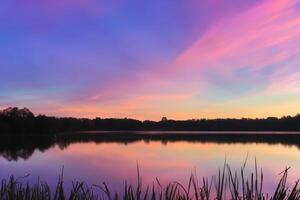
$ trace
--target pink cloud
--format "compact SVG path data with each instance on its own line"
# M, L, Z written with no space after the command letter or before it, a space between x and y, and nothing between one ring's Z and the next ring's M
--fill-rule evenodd
M121 118L125 117L141 119L153 119L160 120L164 111L169 113L169 109L172 108L181 103L187 102L195 94L185 93L173 93L168 94L160 93L154 93L150 94L141 94L114 101L95 101L87 103L88 102L72 102L66 103L62 102L54 101L43 102L42 106L35 105L32 110L38 113L46 113L57 116L62 116L85 117L89 118L102 117L112 117ZM172 112L177 113L177 115L180 115L180 109L176 111L172 110ZM49 110L52 110L52 113L49 113Z
M177 68L191 69L208 68L221 71L225 74L229 74L235 69L246 67L254 71L263 68L285 61L292 55L296 55L300 53L299 47L300 31L300 16L296 6L297 1L289 0L278 0L272 1L268 0L234 18L229 18L222 20L215 25L195 42L192 46L188 48L179 55L176 61Z
M298 67L297 69L291 68L293 69L292 73L290 70L286 70L286 68L279 69L274 73L266 91L265 90L265 94L272 95L282 95L300 93L300 78L299 80L300 74L300 70L298 66L299 63L294 64Z
M175 118L184 118L196 115L199 110L207 115L220 116L220 110L226 112L224 107L207 102L207 108L200 107L202 103L197 96L205 86L206 82L213 81L206 77L205 70L212 70L235 82L238 87L244 77L240 77L234 71L241 69L246 69L255 76L260 74L263 69L273 68L270 76L265 76L263 82L268 85L265 90L257 92L253 95L277 94L283 94L287 92L300 92L300 83L297 78L300 74L299 62L297 58L300 54L300 13L295 0L267 0L235 16L224 18L212 25L210 29L200 36L198 40L185 50L173 61L159 59L149 62L139 71L135 71L129 76L118 76L114 79L110 79L109 83L105 86L96 83L87 91L79 91L76 100L68 102L53 101L48 104L48 108L53 108L53 115L91 117L99 116L110 117L132 117L142 119L158 119L166 113ZM48 12L59 12L67 11L71 6L80 9L94 9L97 1L93 0L89 1L77 0L73 1L53 2L48 1L36 4ZM237 104L228 106L228 111ZM41 111L42 108L35 108ZM213 4L218 3L213 0ZM249 109L244 113L249 113Z
M237 16L227 18L220 21L213 26L192 45L180 54L173 64L162 61L152 62L162 67L151 72L146 70L136 75L133 79L116 81L113 87L106 91L92 92L89 100L95 104L89 108L83 105L79 107L73 106L68 110L63 110L59 112L74 113L80 113L85 112L92 116L96 106L101 116L124 116L142 119L148 118L153 119L159 119L164 113L178 119L196 115L203 102L195 99L205 83L201 80L206 76L205 69L214 70L239 84L243 79L234 73L237 69L246 69L255 75L260 75L260 70L274 67L274 72L263 80L268 86L265 90L246 95L262 96L268 94L283 94L287 90L293 92L298 91L300 83L296 80L300 71L295 61L291 62L291 58L300 54L299 46L300 36L300 15L296 7L296 1L290 0L267 0ZM210 110L208 114L215 116L225 108L219 105L214 106L208 103ZM241 107L242 112L250 114L247 109ZM186 89L185 93L180 91L181 87ZM236 112L230 114L236 116Z

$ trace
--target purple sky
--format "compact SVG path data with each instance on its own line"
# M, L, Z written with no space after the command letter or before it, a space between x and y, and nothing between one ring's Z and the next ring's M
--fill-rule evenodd
M230 117L258 117L292 115L300 112L300 4L298 0L185 0L149 1L97 0L1 0L0 8L0 108L11 106L28 107L36 113L60 116L93 117L131 117L141 119L160 119L163 115L173 119Z

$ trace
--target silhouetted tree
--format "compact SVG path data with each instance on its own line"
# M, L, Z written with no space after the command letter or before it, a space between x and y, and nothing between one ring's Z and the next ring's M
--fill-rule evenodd
M121 130L125 131L140 130L187 131L300 131L300 114L293 117L289 116L285 116L281 118L270 117L265 119L250 119L246 118L238 119L211 119L173 120L168 119L164 117L159 122L146 120L147 121L141 121L127 118L119 119L104 119L100 118L90 119L64 118L49 117L42 115L35 116L27 109L9 108L4 112L0 112L0 134L28 135L35 134L42 135L57 134L61 132L65 132L85 130L107 130L114 131Z

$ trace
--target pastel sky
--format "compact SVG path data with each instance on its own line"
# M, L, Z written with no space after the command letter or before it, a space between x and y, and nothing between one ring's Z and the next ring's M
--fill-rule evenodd
M296 0L156 0L149 1L131 0L0 0L0 109L9 106L29 107L34 113L59 116L92 117L125 117L158 120L163 116L174 119L242 117L260 117L290 115L300 114L300 1Z

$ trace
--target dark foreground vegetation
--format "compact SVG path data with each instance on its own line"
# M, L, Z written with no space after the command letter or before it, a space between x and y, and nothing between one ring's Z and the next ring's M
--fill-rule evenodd
M245 166L241 167L240 172L233 172L225 162L223 169L219 170L218 174L210 179L206 178L198 179L197 175L192 174L187 185L176 182L171 183L165 186L161 185L158 179L151 185L143 185L138 169L137 184L129 184L125 181L122 193L116 193L104 182L99 185L89 185L83 182L73 182L72 187L70 191L66 191L63 180L63 175L60 176L56 187L52 190L50 186L45 182L38 181L35 185L23 184L21 179L16 179L12 177L8 180L2 180L0 191L0 200L12 200L16 199L21 200L62 200L66 199L75 200L94 200L98 199L109 200L116 200L120 199L127 200L177 200L210 200L214 199L219 200L233 199L240 200L296 200L300 199L300 193L298 181L289 187L287 183L288 168L281 173L281 178L273 193L268 194L264 192L263 185L264 176L262 170L258 170L255 164L255 171L246 179Z
M177 131L300 131L300 115L294 116L295 117L287 116L278 119L273 117L262 119L214 119L210 120L208 119L186 120L182 121L176 120L169 120L163 117L161 121L142 121L124 118L125 119L100 119L102 118L88 119L66 118L48 117L43 115L35 116L28 109L8 108L1 112L0 113L0 134L8 133L21 134L33 133L44 134L78 130L136 130L134 131L143 130Z

